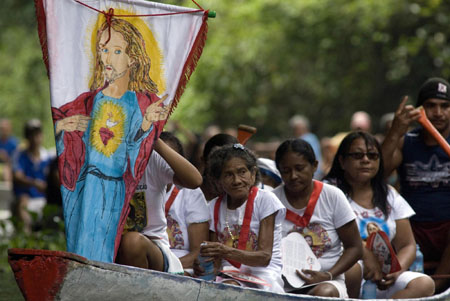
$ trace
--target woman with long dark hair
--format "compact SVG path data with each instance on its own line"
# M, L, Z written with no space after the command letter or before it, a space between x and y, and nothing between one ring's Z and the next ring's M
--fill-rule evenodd
M397 257L401 267L400 271L386 274L382 273L381 266L375 254L366 248L364 248L363 260L354 266L346 275L346 282L348 286L350 297L358 298L362 273L364 279L375 282L378 288L377 293L377 298L414 298L430 296L434 291L434 283L432 279L424 274L407 271L415 259L416 245L409 221L409 217L415 214L408 204L393 187L387 185L384 178L383 159L378 141L369 133L358 131L347 135L341 143L336 154L330 172L324 179L336 185L344 192L352 208L356 215L361 237L365 240L372 231L381 231L385 232L396 252Z

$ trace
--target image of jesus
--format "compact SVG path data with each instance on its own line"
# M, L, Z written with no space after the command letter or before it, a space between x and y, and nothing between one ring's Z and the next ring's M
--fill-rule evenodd
M149 158L153 142L160 134L169 111L162 104L166 96L159 99L157 85L150 78L150 59L147 55L145 41L138 29L128 21L114 17L108 22L104 22L97 31L95 61L93 78L90 90L80 95L74 100L58 108L52 107L61 182L66 230L67 251L76 253L89 259L113 263L121 223L126 219L125 203L131 197L142 175Z

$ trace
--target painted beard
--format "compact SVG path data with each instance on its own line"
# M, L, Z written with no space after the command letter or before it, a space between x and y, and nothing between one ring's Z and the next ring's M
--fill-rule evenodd
M110 65L106 65L103 70L103 73L105 78L109 83L113 83L116 79L120 78L126 74L126 72L130 69L127 69L124 71L120 73L118 73L114 67ZM112 70L107 70L107 68L109 68Z

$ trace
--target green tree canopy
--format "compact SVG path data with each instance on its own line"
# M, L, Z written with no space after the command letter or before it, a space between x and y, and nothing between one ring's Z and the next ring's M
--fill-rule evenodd
M350 117L354 111L363 110L372 114L375 129L376 123L382 114L394 111L402 95L410 94L413 104L420 84L428 77L439 76L446 78L450 77L450 49L447 42L449 31L450 2L441 0L301 0L223 0L199 1L203 7L217 11L217 18L209 20L209 36L203 54L173 117L187 127L201 133L207 125L213 123L225 128L244 123L259 128L254 140L281 139L290 135L287 121L293 114L303 114L310 118L313 131L322 136L348 130ZM0 96L1 116L13 119L16 134L21 135L23 122L33 116L44 120L47 141L53 140L49 100L49 85L38 40L33 1L25 0L4 0L0 21L3 30L0 34ZM195 7L191 0L165 1L163 2Z
M371 114L377 131L376 123L382 114L395 110L402 95L411 94L413 103L419 87L426 78L433 76L449 77L450 71L449 47L446 42L449 30L450 3L444 1L368 0L282 0L234 1L208 1L208 7L217 11L217 18L209 21L209 38L197 70L182 101L181 108L175 117L187 124L198 119L200 129L208 122L228 127L243 123L258 126L258 135L254 138L264 140L273 137L285 137L289 135L287 120L293 115L299 113L309 117L314 131L321 135L332 135L337 132L348 130L351 115L354 111L363 110ZM185 112L189 112L189 118L185 118Z

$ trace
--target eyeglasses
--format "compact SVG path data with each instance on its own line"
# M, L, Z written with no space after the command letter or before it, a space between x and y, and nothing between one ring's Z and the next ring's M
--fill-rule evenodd
M364 156L367 156L368 159L374 161L379 159L380 158L380 154L377 152L365 152L367 153L361 152L355 152L351 153L347 153L346 156L349 156L354 159L357 160L363 159Z

